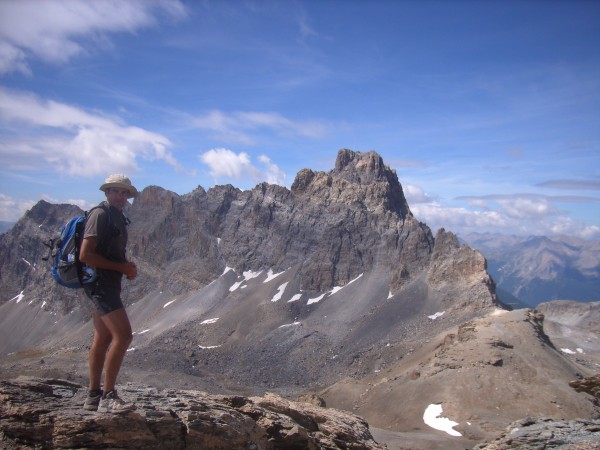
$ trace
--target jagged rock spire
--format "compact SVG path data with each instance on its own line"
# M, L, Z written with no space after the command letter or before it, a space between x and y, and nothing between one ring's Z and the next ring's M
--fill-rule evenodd
M374 151L364 153L341 148L338 153L334 169L328 173L322 172L315 172L309 169L304 169L299 172L292 186L291 191L299 194L303 193L349 204L358 202L364 204L370 212L393 212L399 215L402 220L412 216L411 212L398 179L396 172L383 162L381 156Z

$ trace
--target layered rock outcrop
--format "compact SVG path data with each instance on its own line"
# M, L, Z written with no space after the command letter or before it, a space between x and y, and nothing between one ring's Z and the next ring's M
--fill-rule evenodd
M595 397L598 404L600 404L600 373L592 376L572 381L568 384L578 392L584 392L589 394Z
M124 414L112 414L86 411L81 408L86 391L81 385L60 379L23 378L0 382L0 445L5 449L38 448L84 448L171 449L245 449L249 450L292 449L348 449L365 450L386 448L374 441L366 422L358 416L342 411L316 406L310 403L290 401L273 394L267 394L263 397L216 396L197 391L162 390L140 385L129 385L121 390L121 395L131 401L135 401L138 408L135 412Z

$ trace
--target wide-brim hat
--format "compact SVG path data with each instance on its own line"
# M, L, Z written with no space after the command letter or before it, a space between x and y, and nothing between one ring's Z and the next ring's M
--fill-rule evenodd
M138 192L136 188L132 184L130 180L127 176L120 174L114 174L107 177L104 183L100 186L99 190L106 192L106 189L111 188L116 188L127 189L129 192L128 199L136 196Z

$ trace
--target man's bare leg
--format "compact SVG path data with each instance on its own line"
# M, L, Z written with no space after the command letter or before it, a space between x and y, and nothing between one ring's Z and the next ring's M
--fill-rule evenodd
M103 324L109 331L112 337L112 340L105 359L105 364L104 391L107 392L114 390L117 377L121 367L127 349L132 341L132 329L125 309L121 308L105 315L101 316L100 319Z
M101 376L105 361L106 353L112 339L111 333L107 327L104 324L98 311L94 310L93 316L94 332L94 336L92 344L90 348L89 357L89 390L91 391L100 389L101 383Z

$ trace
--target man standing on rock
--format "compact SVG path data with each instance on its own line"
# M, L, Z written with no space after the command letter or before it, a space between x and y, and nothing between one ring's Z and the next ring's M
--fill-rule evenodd
M126 351L132 340L132 331L130 322L121 299L121 281L124 274L130 281L137 277L137 266L126 259L127 229L128 220L122 212L129 198L137 196L137 190L132 184L129 178L123 175L110 175L100 187L106 196L106 201L102 202L101 207L95 208L88 215L79 257L81 261L96 269L98 277L96 281L85 286L85 293L93 301L95 308L93 314L94 336L89 355L89 392L84 404L84 409L94 411L99 409L103 411L116 413L136 410L135 405L124 401L118 396L115 385ZM101 377L104 369L104 392L101 388Z

